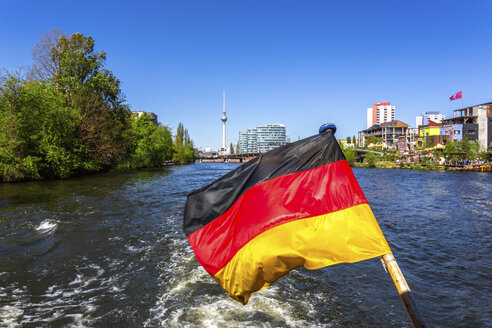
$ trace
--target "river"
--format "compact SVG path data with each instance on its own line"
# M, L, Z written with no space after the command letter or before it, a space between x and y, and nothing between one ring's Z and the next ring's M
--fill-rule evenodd
M0 327L325 327L411 327L411 323L389 275L384 270L378 258L352 264L341 264L317 270L296 269L268 289L254 294L246 307L233 301L198 264L182 230L182 215L187 193L212 181L239 165L231 163L199 163L192 165L144 171L107 173L68 180L5 184L0 184ZM403 271L425 318L432 327L492 327L492 174L475 172L446 172L355 168L354 172Z

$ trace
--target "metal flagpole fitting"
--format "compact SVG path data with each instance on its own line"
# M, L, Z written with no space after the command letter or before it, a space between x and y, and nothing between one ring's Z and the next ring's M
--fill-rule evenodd
M401 298L412 321L415 327L428 327L425 321L416 304L410 289L392 253L382 255L381 259L384 268L387 269L396 287Z

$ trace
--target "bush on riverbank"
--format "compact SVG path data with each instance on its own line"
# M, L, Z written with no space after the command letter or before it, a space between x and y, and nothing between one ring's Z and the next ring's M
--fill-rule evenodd
M120 88L120 81L105 67L106 53L94 51L94 40L79 33L68 36L59 30L52 34L44 35L34 49L33 55L35 62L31 70L24 77L19 73L7 73L0 77L0 172L0 180L5 182L26 180L62 178L118 168L157 167L172 159L177 154L184 154L176 157L180 163L193 162L197 155L187 131L185 136L177 134L176 139L183 139L183 146L176 147L169 128L154 124L145 114L135 119L126 103Z
M376 167L376 163L378 162L378 156L375 154L371 152L367 152L364 159L364 163L366 163L367 167Z
M344 147L343 144L340 146L346 159L349 164L349 165L353 166L355 162L357 155L355 150L351 147Z
M173 154L172 137L170 130L164 126L158 126L153 123L147 115L141 115L132 122L132 131L135 150L131 153L129 167L136 169L136 168L149 167L157 167L162 165L166 161L171 159Z

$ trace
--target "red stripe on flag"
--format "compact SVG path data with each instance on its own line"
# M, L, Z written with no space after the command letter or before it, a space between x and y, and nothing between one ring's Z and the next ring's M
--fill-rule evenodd
M211 275L215 275L221 268L227 264L240 249L256 236L269 229L287 222L329 213L360 204L368 203L346 160L331 163L309 170L281 176L256 185L243 194L225 213L202 228L190 234L188 238L199 262Z

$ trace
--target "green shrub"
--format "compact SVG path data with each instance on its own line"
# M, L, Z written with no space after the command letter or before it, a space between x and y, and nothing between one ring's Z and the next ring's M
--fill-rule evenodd
M357 156L356 152L353 148L349 147L345 147L344 149L342 145L342 150L349 165L353 166L355 162Z
M367 165L367 167L376 167L376 163L378 162L378 156L375 154L371 152L366 152L365 156L364 161Z

